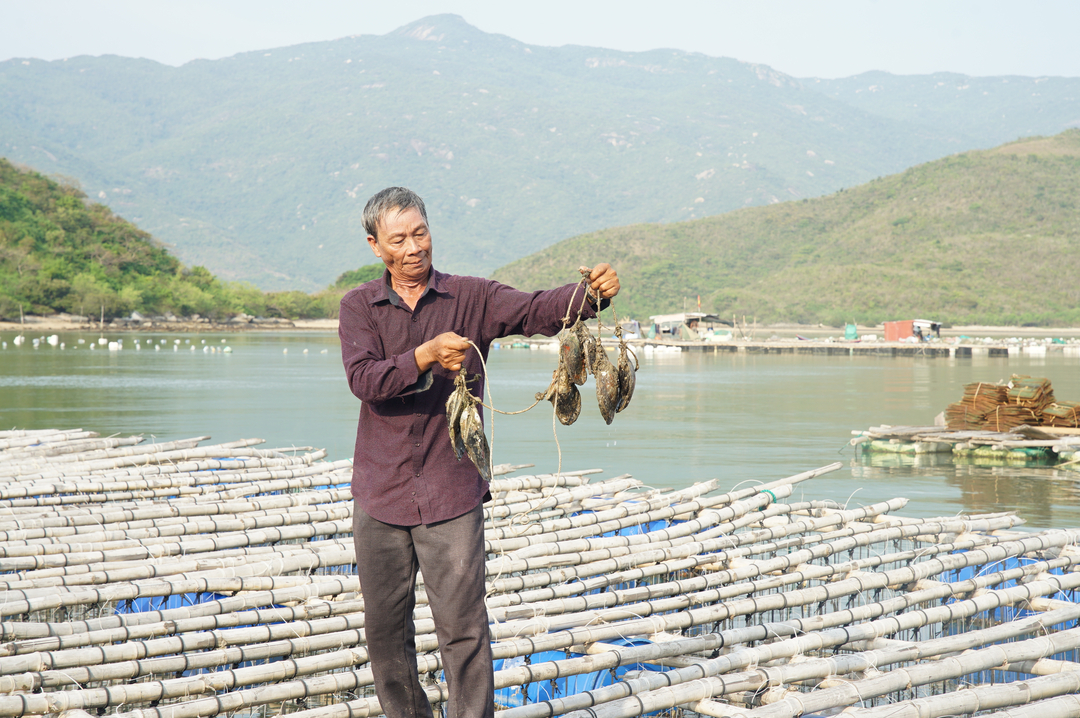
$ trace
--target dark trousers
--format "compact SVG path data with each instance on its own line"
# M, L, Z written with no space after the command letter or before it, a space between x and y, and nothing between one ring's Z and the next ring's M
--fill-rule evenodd
M413 610L415 606L415 582L418 569L422 572L436 630L445 678L450 692L446 713L447 718L492 718L494 714L494 682L485 597L485 564L482 505L462 516L432 525L400 526L383 523L367 515L354 500L353 528L359 577L365 605L365 629L370 663L381 708L389 718L431 718L432 711L417 674Z

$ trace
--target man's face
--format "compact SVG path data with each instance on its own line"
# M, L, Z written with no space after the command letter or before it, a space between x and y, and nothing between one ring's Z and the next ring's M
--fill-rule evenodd
M396 208L386 213L378 227L378 238L368 235L367 239L375 255L385 263L393 279L410 282L420 282L426 280L431 266L432 256L431 239L427 224L420 212L416 208L400 211Z

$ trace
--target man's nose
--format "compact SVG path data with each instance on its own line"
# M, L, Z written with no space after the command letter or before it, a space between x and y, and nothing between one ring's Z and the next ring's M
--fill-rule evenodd
M421 242L416 238L406 238L406 248L409 254L415 254L419 252L421 248Z

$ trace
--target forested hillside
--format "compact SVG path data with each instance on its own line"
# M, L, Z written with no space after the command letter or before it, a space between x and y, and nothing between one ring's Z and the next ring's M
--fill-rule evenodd
M337 287L312 295L296 291L267 293L247 284L220 281L203 266L185 267L152 237L101 204L90 202L80 190L17 167L0 157L0 319L17 319L21 313L48 315L60 312L111 318L138 312L148 317L168 313L184 317L198 315L222 321L238 313L285 318L336 316L337 302L353 280L364 281L374 275L370 268L340 276Z
M523 288L542 288L572 281L576 266L602 260L612 262L620 271L625 289L618 302L622 312L639 316L696 307L697 295L706 311L773 322L788 321L839 325L851 320L870 324L897 318L929 317L950 323L1080 325L1080 213L1080 129L1050 137L1021 140L991 150L961 153L824 197L742 210L707 219L663 225L639 224L578 236L500 269L492 276Z

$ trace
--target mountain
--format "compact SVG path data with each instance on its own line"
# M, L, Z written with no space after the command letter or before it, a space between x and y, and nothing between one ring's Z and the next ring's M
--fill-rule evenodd
M854 83L798 80L765 66L673 50L628 53L589 47L540 47L480 31L453 15L437 15L382 36L363 35L174 66L106 55L47 62L24 58L0 63L0 154L53 175L76 178L87 193L168 244L184 263L203 265L227 280L249 280L264 288L323 288L343 271L372 261L359 218L366 197L391 183L411 186L427 199L440 269L481 274L568 237L628 223L681 221L784 200L818 196L958 151L995 144L1030 132L1057 133L1077 117L1076 78L1038 84L1041 95L1002 95L1005 118L966 125L951 99L914 78L893 78L869 105ZM939 109L915 113L901 111L912 96Z
M1080 78L1003 76L993 77L974 77L953 73L938 73L916 76L899 76L883 72L869 72L847 78L831 79L808 78L800 81L803 86L868 113L906 123L914 123L946 133L967 136L975 147L988 147L1019 137L1053 133L1080 125ZM1012 130L1012 136L1003 135L1007 128Z
M619 270L624 289L614 304L619 314L641 317L695 306L699 295L705 311L772 322L789 321L841 325L848 320L872 324L897 318L928 317L955 324L992 324L1077 325L1080 321L1080 289L1075 270L1080 264L1080 195L1080 128L1049 137L1020 140L989 150L960 153L824 197L740 210L716 217L664 225L642 224L611 229L570 239L495 271L493 277L523 289L541 289L575 280L577 266L607 260Z

